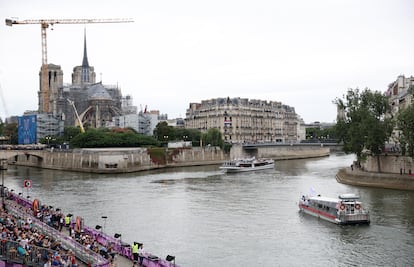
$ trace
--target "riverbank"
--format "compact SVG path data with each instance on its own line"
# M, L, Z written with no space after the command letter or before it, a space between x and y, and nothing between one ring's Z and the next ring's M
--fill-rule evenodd
M230 153L226 153L218 147L188 148L176 148L172 149L166 148L91 148L68 150L64 149L60 150L0 150L0 159L6 159L8 163L20 166L36 167L40 168L70 171L98 173L127 173L158 169L192 166L213 165L217 165L232 158L253 157L261 157L272 158L276 160L298 159L322 157L330 155L330 149L319 145L315 146L296 144L260 144L249 146L244 146L236 143L231 149Z
M373 187L389 189L408 190L414 190L414 176L406 174L384 173L370 172L364 171L360 169L347 167L340 169L336 175L336 180L340 183L359 186Z

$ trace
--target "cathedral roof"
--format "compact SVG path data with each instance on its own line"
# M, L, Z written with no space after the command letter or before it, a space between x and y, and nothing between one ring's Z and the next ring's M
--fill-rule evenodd
M88 89L88 100L112 100L112 99L111 95L107 92L106 88L101 84L103 83L98 83L91 85Z

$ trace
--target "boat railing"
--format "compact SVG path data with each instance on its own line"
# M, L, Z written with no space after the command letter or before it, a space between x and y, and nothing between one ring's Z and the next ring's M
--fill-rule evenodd
M361 213L357 214L344 214L340 216L341 221L351 222L354 221L365 221L369 220L369 214L367 213Z

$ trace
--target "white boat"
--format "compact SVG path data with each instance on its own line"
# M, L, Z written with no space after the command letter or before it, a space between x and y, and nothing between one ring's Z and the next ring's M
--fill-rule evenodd
M265 158L257 158L253 157L251 158L247 158L231 160L231 161L224 162L220 169L224 170L227 172L242 172L259 170L270 169L274 168L275 164L273 159Z
M359 196L352 194L343 194L335 198L323 197L319 195L315 196L301 196L299 203L299 207L300 211L336 224L346 225L344 224L369 224L370 220L369 211L363 208L362 202L358 201Z

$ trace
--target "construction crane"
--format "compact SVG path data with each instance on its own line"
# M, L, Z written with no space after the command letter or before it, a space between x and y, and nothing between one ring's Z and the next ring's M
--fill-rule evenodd
M85 130L83 126L83 123L79 115L75 106L74 101L73 101L69 99L67 99L70 105L72 105L73 109L74 109L75 115L78 121L80 128L81 133L85 133Z
M57 24L78 24L101 23L124 23L133 22L133 20L124 18L122 19L33 19L25 20L5 19L6 26L29 24L40 24L41 26L42 57L41 78L41 89L40 87L43 103L40 112L44 112L46 113L51 112L49 105L49 86L48 75L47 54L47 50L46 29L50 26Z

